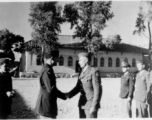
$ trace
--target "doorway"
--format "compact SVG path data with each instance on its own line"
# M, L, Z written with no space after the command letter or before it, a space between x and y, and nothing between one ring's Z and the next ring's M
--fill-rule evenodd
M74 65L76 65L75 70L76 73L79 73L81 70L81 68L78 62L78 60L76 60L76 64Z

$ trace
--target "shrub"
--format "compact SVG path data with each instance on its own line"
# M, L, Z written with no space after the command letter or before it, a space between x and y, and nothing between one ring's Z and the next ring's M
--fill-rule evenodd
M33 73L29 72L31 73L25 72L23 73L22 73L21 77L26 78L38 78L39 77L39 73Z
M110 73L105 75L107 76L105 77L112 78L116 78L121 77L121 75L117 73Z
M56 78L70 78L70 74L66 73L55 73Z

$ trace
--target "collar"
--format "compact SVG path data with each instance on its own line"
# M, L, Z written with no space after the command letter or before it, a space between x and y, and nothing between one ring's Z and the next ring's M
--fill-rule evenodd
M82 78L86 75L90 73L91 66L87 66L89 67L84 71L83 72L81 71L79 78Z
M88 64L87 69L86 67L84 72L82 68L82 70L83 74L86 70L87 72L87 70L90 66Z
M139 72L138 72L137 76L139 79L142 75L143 77L143 75L146 71L147 70L143 70Z
M128 74L131 72L127 71L129 72L124 73L124 76L130 75Z
M122 76L122 78L124 78L130 75L130 72L125 73L127 74L124 73Z
M52 66L46 63L44 66L47 67L52 68Z

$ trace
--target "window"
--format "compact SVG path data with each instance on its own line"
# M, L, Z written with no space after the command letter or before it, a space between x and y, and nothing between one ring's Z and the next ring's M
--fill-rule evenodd
M94 57L94 65L93 63L94 67L97 67L97 62L98 62L96 57Z
M120 59L118 57L116 60L116 67L120 67Z
M59 58L59 65L62 66L64 65L64 59L61 55Z
M73 59L70 55L68 58L68 66L73 66Z
M136 67L136 59L134 57L132 60L132 67Z
M103 56L100 60L100 67L104 67L104 59Z
M123 60L128 63L128 59L126 58Z
M37 56L36 61L36 65L42 65L41 58L40 56Z
M112 67L112 59L111 56L108 60L108 67Z

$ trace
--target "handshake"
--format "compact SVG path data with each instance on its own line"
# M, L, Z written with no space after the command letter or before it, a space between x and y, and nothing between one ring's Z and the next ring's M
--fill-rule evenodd
M65 98L68 99L69 97L69 93L65 93Z
M8 97L14 97L15 96L15 92L13 90L11 91L7 91L6 93Z

